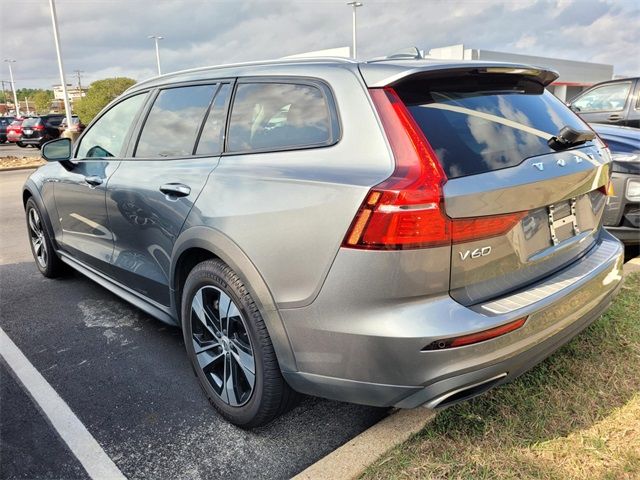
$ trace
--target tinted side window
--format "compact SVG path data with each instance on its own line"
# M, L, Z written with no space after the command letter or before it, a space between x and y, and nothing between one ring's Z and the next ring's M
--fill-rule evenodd
M196 139L217 85L200 85L194 86L166 89L161 91L156 99L143 127L135 153L135 157L163 157L192 155Z
M223 147L224 133L226 117L226 107L231 88L230 84L222 84L216 95L200 137L196 153L199 154L218 154L222 152Z
M571 106L580 112L611 111L619 111L623 110L631 87L631 83L618 83L616 84L605 85L595 88L577 99Z
M95 122L82 138L76 154L76 158L103 157L109 157L120 156L126 136L132 123L143 104L146 97L146 93L127 98L110 109Z
M233 105L228 136L228 150L232 152L259 150L276 150L302 146L325 145L331 143L331 116L325 94L316 86L280 83L247 83L238 85Z

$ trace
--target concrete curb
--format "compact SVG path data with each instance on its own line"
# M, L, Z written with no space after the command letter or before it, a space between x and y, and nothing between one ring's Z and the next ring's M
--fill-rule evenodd
M394 447L404 442L419 431L435 416L434 412L425 408L418 408L410 410L398 410L323 458L294 477L293 480L306 480L315 479L326 480L353 479L359 477L365 470L369 466Z
M22 166L12 167L0 167L0 172L16 171L23 170L34 170L45 164L41 164L43 165Z

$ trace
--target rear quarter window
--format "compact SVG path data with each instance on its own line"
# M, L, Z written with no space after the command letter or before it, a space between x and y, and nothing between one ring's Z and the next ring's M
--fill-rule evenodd
M579 130L586 130L588 126L551 93L538 86L500 81L496 83L476 81L472 79L416 83L405 88L399 87L398 92L437 155L448 177L453 178L478 174L518 165L527 158L554 152L547 144L547 140L558 133L564 125Z
M227 151L232 152L271 151L329 145L337 141L337 120L334 109L330 103L327 91L321 86L291 83L263 82L238 84L232 109L228 137Z

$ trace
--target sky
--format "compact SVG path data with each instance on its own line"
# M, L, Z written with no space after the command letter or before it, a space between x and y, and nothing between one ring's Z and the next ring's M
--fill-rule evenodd
M63 58L68 83L74 83L73 70L81 70L83 86L102 78L123 76L141 80L156 75L154 46L148 35L159 34L165 37L160 44L163 73L200 66L276 58L301 52L351 45L351 9L344 0L249 1L177 0L56 0ZM365 5L358 9L358 57L364 59L386 55L410 46L426 49L462 43L466 47L612 64L616 75L640 75L640 0L634 0L362 0ZM0 58L14 58L17 62L13 64L16 87L49 88L59 80L48 0L0 0ZM0 80L9 80L7 63L0 64Z

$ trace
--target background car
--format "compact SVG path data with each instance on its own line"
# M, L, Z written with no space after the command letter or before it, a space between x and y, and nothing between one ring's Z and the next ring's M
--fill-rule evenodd
M610 124L640 128L640 77L607 81L597 84L572 99L568 104L571 109L577 113L587 122Z
M5 143L7 140L7 127L11 124L15 117L5 116L4 117L0 117L0 143Z
M70 130L77 132L81 132L85 129L85 125L82 123L77 115L73 115L71 119L72 123ZM60 132L60 134L67 129L67 121L65 116L60 124L58 128Z
M612 180L615 196L610 197L604 212L604 224L607 229L629 247L629 255L634 256L638 254L638 247L640 243L640 129L598 124L592 124L593 128L608 146L612 154Z
M7 141L11 143L15 143L19 144L22 134L22 123L25 119L22 117L16 117L6 128Z
M59 127L65 115L55 114L28 118L23 121L22 126L22 136L18 146L25 147L31 145L35 146L39 149L45 142L60 137L60 132Z

